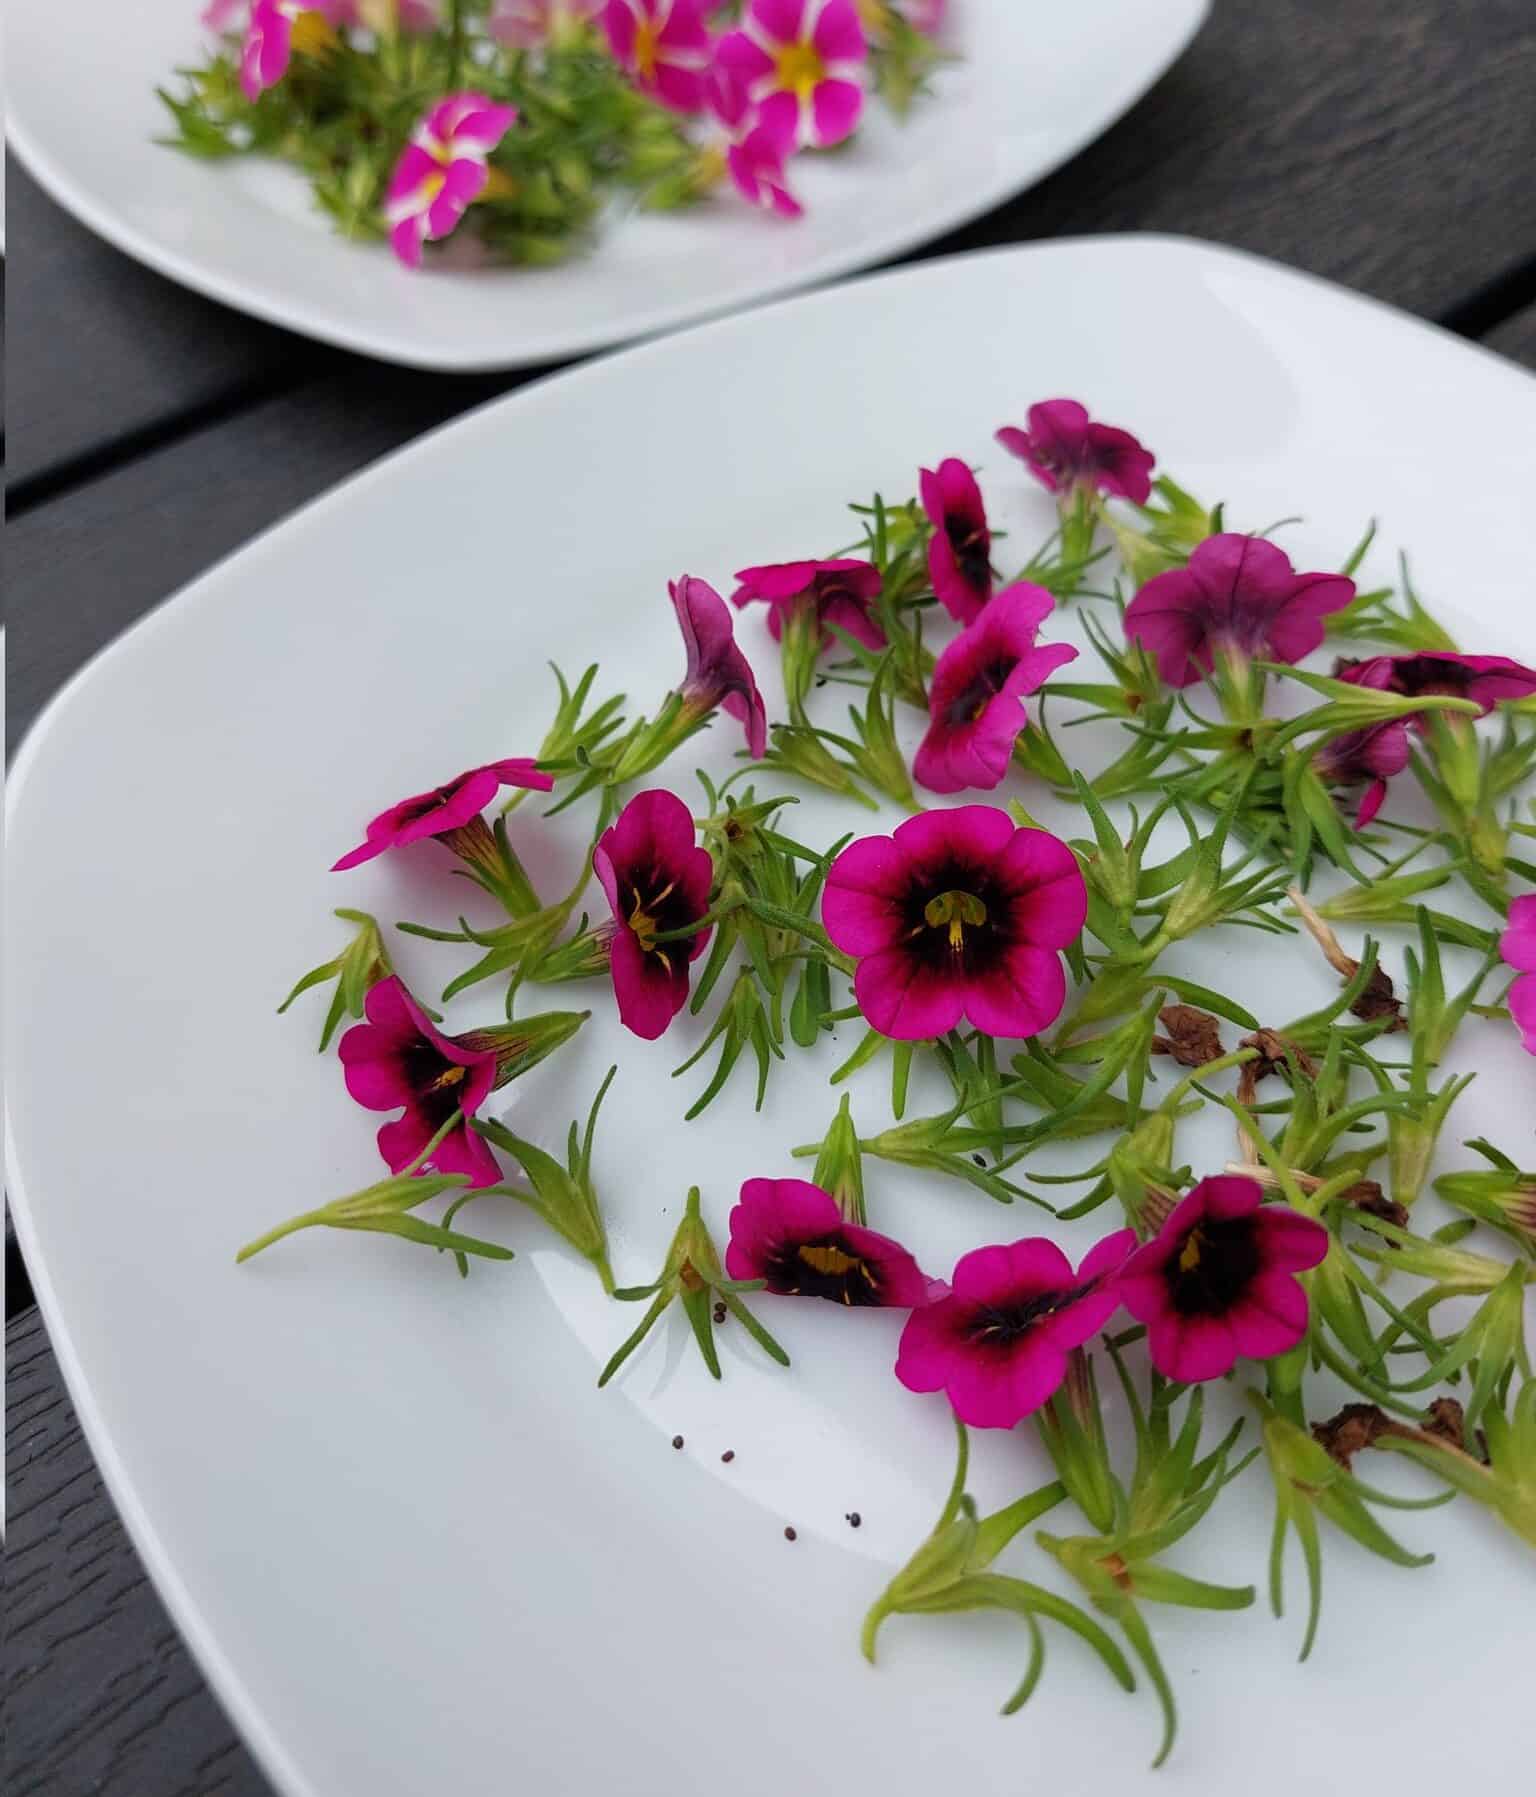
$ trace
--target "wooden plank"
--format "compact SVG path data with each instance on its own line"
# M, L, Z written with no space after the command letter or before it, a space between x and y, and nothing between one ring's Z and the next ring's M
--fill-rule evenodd
M207 1689L150 1583L103 1487L77 1422L39 1315L34 1308L7 1326L7 1537L5 1547L7 1640L6 1791L17 1797L270 1797L270 1790Z
M15 158L10 158L6 191L10 327L14 344L26 346L9 368L11 410L7 471L12 495L24 502L28 484L56 478L60 471L250 392L307 376L320 353L315 346L181 289L110 247L52 203Z
M1536 304L1532 304L1503 322L1484 339L1485 345L1522 364L1527 368L1536 371Z

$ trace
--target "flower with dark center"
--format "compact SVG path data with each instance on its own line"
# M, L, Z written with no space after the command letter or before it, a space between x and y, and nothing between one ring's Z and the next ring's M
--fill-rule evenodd
M944 793L997 787L1009 768L1015 741L1028 722L1022 698L1042 685L1056 669L1077 657L1077 649L1065 644L1037 645L1038 628L1054 608L1053 596L1040 587L1022 581L999 593L940 655L930 683L930 725L913 763L914 779L929 790Z
M696 922L707 913L714 866L708 851L696 845L694 821L686 805L668 790L654 789L638 793L597 841L592 864L612 910L616 928L610 944L610 967L621 1020L632 1032L650 1041L661 1036L688 1000L690 963L706 948L710 930L664 944L656 938Z
M1029 408L1026 430L1008 426L996 432L996 440L1011 454L1017 456L1052 494L1064 495L1079 490L1117 495L1140 505L1150 497L1150 475L1156 459L1128 431L1094 422L1079 401L1059 399L1039 403Z
M1259 657L1292 665L1321 646L1327 616L1351 602L1355 584L1343 575L1297 572L1280 548L1262 538L1226 532L1206 539L1194 549L1187 566L1156 575L1141 588L1125 611L1125 634L1152 654L1164 683L1186 688L1212 672L1218 658L1241 665Z
M502 784L548 792L554 785L551 775L539 771L533 759L509 758L466 771L444 785L408 797L373 818L366 827L365 841L334 863L332 871L345 871L393 849L431 836L445 841L455 852L473 851L475 844L467 840L467 833L490 835L479 816ZM465 858L476 859L472 852Z
M1366 783L1355 818L1356 829L1363 829L1374 819L1386 797L1388 779L1403 771L1410 759L1409 718L1390 719L1339 735L1324 743L1313 759L1313 767L1324 780L1339 785ZM1333 676L1347 683L1382 690L1389 688L1391 657L1378 657L1365 661L1338 661Z
M1264 1206L1259 1182L1242 1176L1221 1175L1204 1179L1177 1205L1156 1237L1131 1255L1120 1274L1120 1291L1128 1311L1147 1326L1149 1353L1156 1368L1169 1378L1192 1384L1229 1373L1239 1356L1263 1360L1286 1352L1304 1338L1308 1324L1308 1298L1296 1275L1319 1264L1327 1254L1328 1236L1322 1225L1280 1203Z
M832 1196L818 1186L797 1179L758 1179L746 1180L729 1220L730 1240L725 1259L726 1274L737 1280L765 1279L767 1291L779 1294L821 1298L850 1307L914 1307L926 1302L932 1285L903 1246L878 1232L847 1221Z
M1411 697L1438 695L1468 699L1479 705L1485 715L1501 702L1519 700L1536 694L1536 670L1507 657L1434 651L1336 662L1333 677L1347 682ZM1425 718L1410 720L1420 729L1427 727Z
M739 608L758 600L769 604L768 630L776 642L783 639L786 623L803 612L814 623L819 647L836 642L828 627L835 626L875 652L886 647L885 635L871 609L881 590L880 572L869 561L852 558L837 558L820 561L802 561L756 566L738 570L732 602Z
M601 19L613 56L627 70L637 87L663 105L680 112L698 111L704 102L712 45L704 0L607 0Z
M842 852L829 869L822 902L822 919L834 946L857 959L854 994L867 1022L886 1036L912 1041L940 1037L966 1017L980 1032L997 1037L1025 1038L1050 1026L1065 1003L1066 983L1059 951L1077 939L1086 917L1087 891L1076 857L1066 843L1042 830L1017 827L1005 811L986 805L923 813L900 824L891 836L859 839Z
M1116 1276L1136 1242L1134 1231L1125 1228L1101 1240L1075 1270L1057 1245L1044 1237L980 1248L963 1256L955 1267L950 1294L913 1311L902 1333L895 1370L900 1383L915 1392L945 1391L959 1420L972 1427L1010 1428L1044 1404L1066 1379L1070 1353L1101 1330L1121 1304Z
M980 489L968 465L956 458L947 458L936 471L920 470L920 499L934 532L928 547L928 571L935 594L958 623L972 623L992 596L994 579L990 561L991 535Z

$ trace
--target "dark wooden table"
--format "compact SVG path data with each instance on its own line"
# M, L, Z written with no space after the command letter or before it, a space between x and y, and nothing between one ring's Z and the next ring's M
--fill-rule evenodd
M1214 0L1214 16L1187 56L1122 122L1046 183L922 254L1057 235L1131 229L1179 232L1233 242L1398 304L1536 369L1536 9L1529 0ZM415 435L527 377L455 379L394 371L301 341L186 294L117 255L60 213L13 164L8 193L10 335L6 600L10 625L7 726L12 745L64 678L153 604L309 498ZM124 1534L79 1432L20 1263L8 1238L8 1457L6 1789L14 1797L254 1797L268 1790L191 1663Z

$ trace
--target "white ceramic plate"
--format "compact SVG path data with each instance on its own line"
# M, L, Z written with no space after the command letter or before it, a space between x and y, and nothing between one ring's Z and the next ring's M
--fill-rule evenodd
M78 0L65 33L54 0L7 0L13 139L34 174L56 199L116 246L176 280L247 312L325 341L404 363L442 369L508 368L564 358L669 328L870 265L954 228L1031 184L1077 151L1131 105L1182 50L1204 15L1207 0L1103 0L1094 8L1045 4L1045 0L954 0L953 47L963 60L939 79L936 95L899 128L878 107L854 150L804 172L805 221L791 227L724 202L683 215L631 217L604 237L596 253L555 270L412 275L379 250L334 238L300 181L271 163L201 164L155 145L167 121L153 90L199 51L198 0Z
M546 656L575 669L592 656L644 706L680 667L664 580L825 549L846 539L845 499L911 491L918 464L952 452L978 461L1014 561L1048 531L1051 507L990 440L1033 399L1068 392L1143 435L1177 476L1249 526L1304 510L1287 540L1302 566L1336 565L1367 516L1412 551L1419 588L1471 645L1532 655L1527 514L1536 383L1501 361L1373 304L1236 254L1182 241L1107 238L943 262L822 293L651 345L530 388L373 469L224 565L141 624L72 683L27 740L9 792L10 1193L40 1300L91 1444L163 1595L230 1711L286 1797L835 1791L1120 1790L1140 1780L1158 1734L1151 1697L1123 1698L1071 1639L1059 1640L1031 1710L1005 1723L995 1713L1025 1663L1021 1632L1002 1619L894 1620L875 1672L856 1653L861 1612L933 1522L951 1466L945 1405L905 1394L888 1373L899 1317L763 1299L796 1364L784 1373L725 1328L726 1381L711 1384L677 1326L660 1330L618 1384L599 1394L595 1373L635 1318L525 1215L478 1214L519 1256L460 1282L445 1259L384 1239L311 1232L237 1271L232 1250L266 1224L375 1177L374 1126L314 1052L321 1001L279 1020L272 1007L297 972L334 950L338 901L394 918L446 914L462 902L435 846L337 877L323 871L378 806L464 765L534 748L546 709ZM1442 1549L1436 1567L1405 1574L1331 1540L1322 1639L1298 1669L1299 1617L1155 1615L1186 1729L1161 1789L1267 1797L1364 1778L1409 1795L1506 1764L1508 1718L1529 1695L1521 1656L1491 1649L1523 1619L1530 1563L1481 1513L1397 1518L1403 1538ZM817 1134L834 1107L823 1078L853 1038L781 1069L757 1118L739 1081L700 1124L679 1121L699 1078L669 1079L696 1028L651 1051L620 1035L597 991L598 1017L568 1054L504 1093L504 1115L553 1146L612 1058L622 1067L598 1142L620 1280L652 1278L691 1181L719 1227L743 1176L805 1171L785 1150ZM1036 1232L1039 1214L870 1166L873 1214L940 1272L976 1243ZM1278 1021L1324 1000L1333 978L1303 951L1234 931L1205 938L1181 966ZM1481 1076L1456 1123L1520 1151L1531 1069L1510 1030L1486 1023L1466 1037ZM1225 1496L1181 1563L1216 1579L1262 1581L1270 1506L1258 1468ZM991 1507L1047 1476L1024 1434L978 1437L973 1489ZM579 839L522 811L516 829L539 879L565 880ZM431 991L460 963L400 939L405 974ZM1208 1117L1180 1149L1209 1170L1230 1152L1226 1129ZM804 803L795 822L814 841L859 822L834 804ZM876 1127L889 1101L881 1071L856 1088L856 1113ZM759 618L743 627L774 709L775 665ZM1044 1554L1021 1540L1012 1563L1049 1580ZM706 739L712 766L730 766L734 731ZM1079 1247L1113 1221L1104 1212L1073 1231Z

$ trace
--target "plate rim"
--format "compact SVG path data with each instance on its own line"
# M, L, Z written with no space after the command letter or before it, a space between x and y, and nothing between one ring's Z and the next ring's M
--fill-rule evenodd
M349 328L343 320L302 321L278 298L245 292L243 283L180 253L122 217L62 171L12 107L6 109L5 138L29 174L55 203L112 247L178 285L250 317L325 345L421 371L462 374L507 372L545 366L644 341L874 270L966 225L1044 181L1122 119L1183 56L1210 16L1212 0L1174 0L1188 14L1160 55L1117 91L1113 105L1094 110L1085 129L1069 134L1059 149L1025 177L1005 171L973 193L939 225L894 230L829 256L814 272L767 277L748 297L669 307L637 329L618 332L593 328L565 336L548 334L525 350L513 347L489 355L476 348L461 353L452 340L429 344L396 337L391 329Z
M154 1589L214 1698L280 1797L327 1797L295 1763L187 1587L119 1452L117 1429L95 1398L34 1229L33 1204L19 1165L10 1090L5 1091L3 1113L3 1163L7 1199L37 1304L70 1401L101 1478ZM354 488L392 475L416 456L438 451L441 439L489 414L521 405L550 382L605 378L610 362L670 353L673 347L664 334L568 369L555 370L439 425L332 486L264 529L162 599L74 671L28 727L7 769L3 818L7 837L41 751L59 716L124 644L162 623L180 604L207 601L207 589L225 567L316 512L338 504ZM1536 376L1497 352L1379 299L1249 251L1180 233L1125 232L1045 240L958 253L895 269L870 271L858 279L780 297L768 309L844 303L843 292L875 281L912 283L941 278L960 264L1074 256L1102 246L1177 252L1244 268L1366 307L1498 365L1505 374L1536 384ZM745 313L730 313L687 335L727 332L745 325Z

